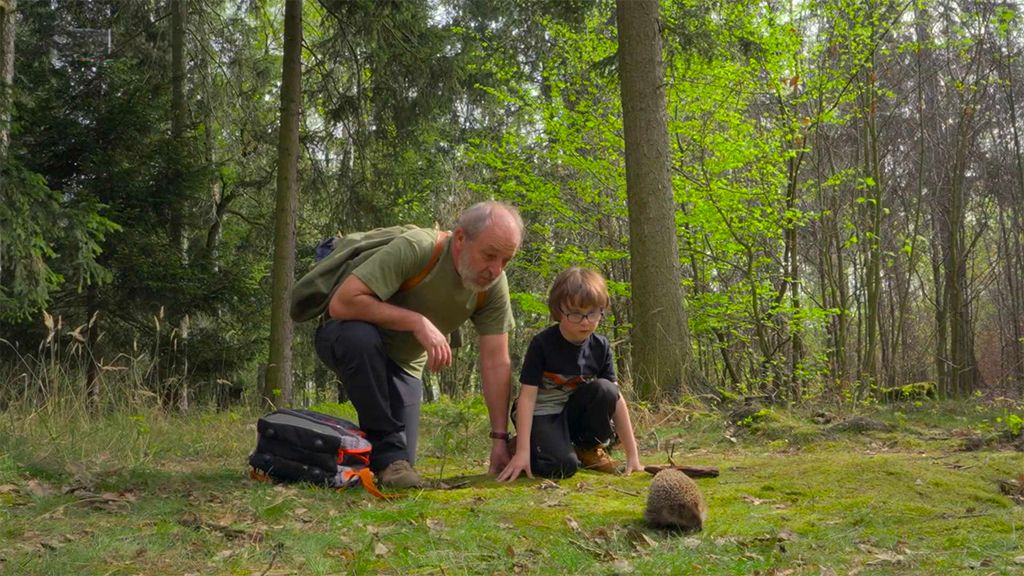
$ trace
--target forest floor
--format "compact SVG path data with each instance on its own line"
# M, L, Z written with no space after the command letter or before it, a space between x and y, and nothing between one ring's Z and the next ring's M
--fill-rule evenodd
M0 415L0 574L223 574L267 576L289 574L815 574L1024 574L1024 449L1019 422L1024 404L999 398L994 401L904 403L827 412L778 408L732 413L681 408L649 414L638 408L634 413L644 464L687 464L719 467L719 477L697 479L710 507L703 532L682 534L653 530L641 523L650 476L644 472L625 477L585 472L558 482L522 479L505 485L481 476L488 450L485 412L478 401L426 405L418 466L430 478L443 478L460 488L408 491L398 500L376 500L360 488L337 492L303 486L270 485L249 479L245 458L254 445L256 413L240 410L179 417L156 412L91 416L44 407L31 413L10 410ZM325 408L344 414L350 407L334 405ZM467 485L451 479L476 474Z

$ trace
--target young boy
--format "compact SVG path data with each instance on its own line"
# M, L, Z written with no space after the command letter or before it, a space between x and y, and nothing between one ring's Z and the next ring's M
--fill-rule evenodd
M616 465L603 448L617 434L626 453L625 475L642 469L629 413L615 378L613 357L607 338L594 333L610 302L605 279L598 272L585 268L573 267L558 274L549 293L548 304L551 316L558 323L542 331L531 340L520 374L521 391L512 415L517 433L513 457L498 477L498 481L512 481L520 475L565 478L573 476L579 467L613 473Z

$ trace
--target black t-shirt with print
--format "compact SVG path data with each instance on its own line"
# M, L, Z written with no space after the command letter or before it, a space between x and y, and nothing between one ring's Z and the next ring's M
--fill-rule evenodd
M524 359L520 375L520 383L539 387L534 415L560 414L575 387L581 383L600 378L616 381L612 351L606 337L593 333L580 346L565 339L556 323L537 334L531 341Z

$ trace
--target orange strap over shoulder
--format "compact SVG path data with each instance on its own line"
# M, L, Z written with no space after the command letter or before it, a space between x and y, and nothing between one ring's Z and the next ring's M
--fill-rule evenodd
M399 291L407 291L417 286L426 278L436 265L440 259L444 249L444 243L451 235L451 231L440 231L437 235L434 247L430 259L425 267L418 273L414 276L405 280L399 287ZM476 310L481 309L486 302L487 296L487 291L477 293L476 302Z
M434 248L430 259L426 266L416 275L407 279L400 285L399 290L404 291L409 290L421 283L437 264L443 252L445 242L452 233L449 231L440 231L437 236Z

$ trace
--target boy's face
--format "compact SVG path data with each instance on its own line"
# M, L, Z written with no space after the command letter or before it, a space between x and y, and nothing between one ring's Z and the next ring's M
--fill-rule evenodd
M581 344L595 331L603 316L604 309L597 307L584 307L570 303L561 305L561 318L559 322L559 328L562 335L568 340L576 344Z

